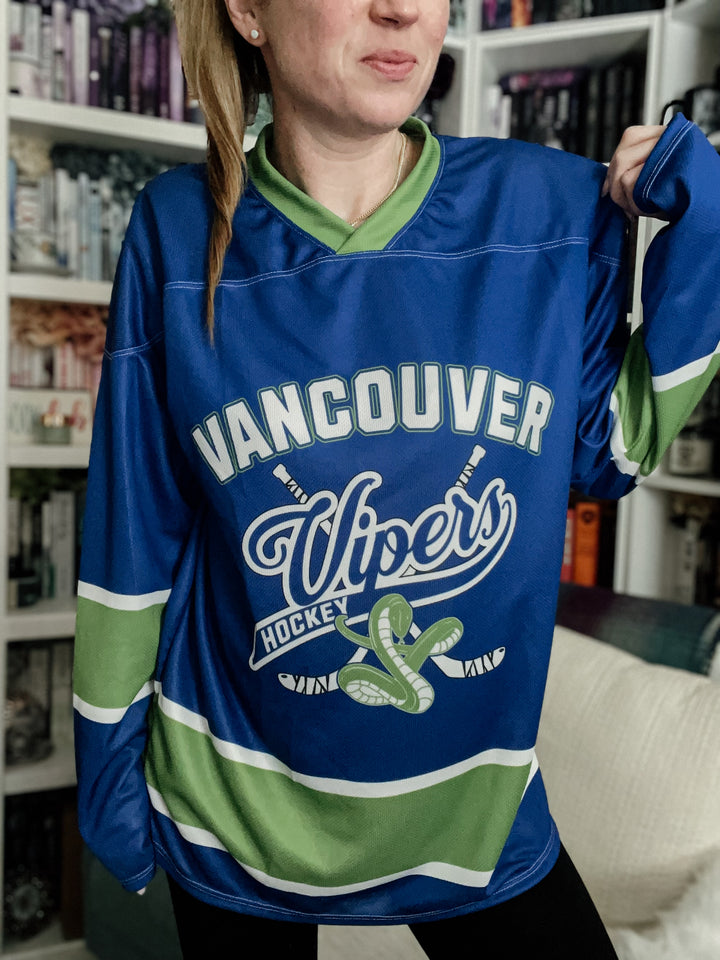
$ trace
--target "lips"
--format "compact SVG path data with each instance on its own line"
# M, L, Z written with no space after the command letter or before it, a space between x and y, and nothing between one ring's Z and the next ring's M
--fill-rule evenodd
M417 60L415 56L408 52L397 50L384 50L375 52L363 58L362 62L368 66L378 74L383 77L390 80L401 80L406 78L416 66Z

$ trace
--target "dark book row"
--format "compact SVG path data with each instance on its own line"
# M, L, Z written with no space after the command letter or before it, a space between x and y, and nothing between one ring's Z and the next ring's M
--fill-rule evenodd
M23 470L12 470L7 508L8 522L8 608L28 607L43 599L59 599L70 601L75 596L80 549L81 528L85 497L86 479L83 471L55 470Z
M10 223L11 269L15 271L59 274L84 280L107 281L113 278L123 239L137 193L148 180L167 169L167 164L135 151L104 151L71 145L57 144L50 149L46 165L50 170L39 177L24 169L22 155L16 158L12 143L8 165L8 190Z
M629 126L642 122L645 84L645 55L640 53L624 57L604 66L593 68L574 68L515 73L502 77L491 111L495 134L552 146L602 162L609 161L625 129Z
M720 513L717 500L687 495L676 495L671 498L665 554L666 595L677 602L720 607Z
M175 21L165 0L154 0L139 6L139 0L115 0L111 2L96 0L10 0L9 90L13 93L44 99L112 109L176 120L203 121L197 106L189 101L180 59Z
M665 0L482 0L482 30L488 30L527 26L536 24L592 17L641 12L665 7Z

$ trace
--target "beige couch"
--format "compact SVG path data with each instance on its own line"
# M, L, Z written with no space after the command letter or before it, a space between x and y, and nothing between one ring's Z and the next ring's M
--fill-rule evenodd
M584 879L612 935L622 960L718 960L720 956L720 684L710 677L651 663L616 647L562 627L557 626L537 749L552 811L565 844Z

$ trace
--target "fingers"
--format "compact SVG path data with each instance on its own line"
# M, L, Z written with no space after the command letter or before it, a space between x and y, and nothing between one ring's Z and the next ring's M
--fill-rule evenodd
M608 167L608 172L602 190L602 196L609 194L614 202L618 204L631 218L643 215L633 200L634 189L644 165L665 129L664 126L647 125L630 127L624 133Z

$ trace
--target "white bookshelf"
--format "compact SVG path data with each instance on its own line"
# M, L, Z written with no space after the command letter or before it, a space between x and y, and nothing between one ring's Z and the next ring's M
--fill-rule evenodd
M39 135L51 141L77 144L104 149L133 149L150 154L168 163L195 162L204 158L206 139L204 127L99 109L4 95L7 85L7 3L0 21L0 151L6 163L9 132ZM111 283L92 283L58 275L8 273L6 265L10 261L6 221L0 233L0 333L2 348L0 354L0 418L6 419L8 374L7 357L10 299L19 299L105 305L110 303ZM7 611L4 598L7 591L3 585L0 607L0 689L6 689L6 644L73 637L75 627L75 600L43 601L28 608ZM4 767L4 746L0 736L0 781L3 798L72 787L76 781L72 741L55 742L51 755L39 762ZM89 447L47 444L0 446L0 502L7 503L10 468L87 468ZM95 960L82 941L64 941L57 922L39 935L21 943L12 942L0 949L0 955L19 960ZM0 177L0 207L7 212L7 180ZM6 510L0 511L0 542L6 542L7 529ZM5 860L0 852L0 871ZM0 828L0 851L4 837ZM0 819L4 820L4 803Z

